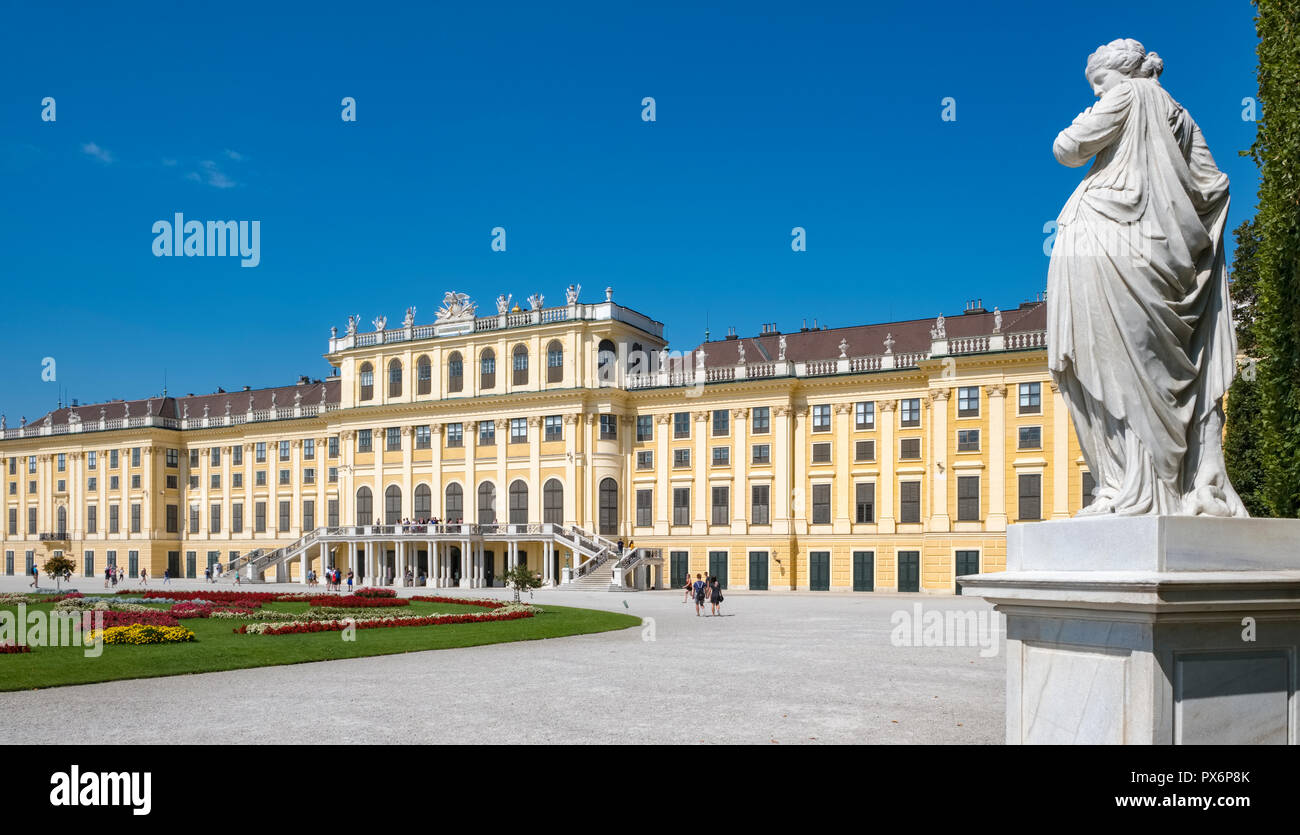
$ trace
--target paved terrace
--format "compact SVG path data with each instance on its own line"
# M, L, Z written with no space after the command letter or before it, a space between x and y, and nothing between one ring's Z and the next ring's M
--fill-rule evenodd
M542 590L532 602L624 611L654 620L654 641L642 640L642 629L519 643L0 694L0 742L248 744L279 743L762 743L1002 743L1004 733L1005 641L1000 635L998 656L982 658L978 647L895 647L889 642L894 611L991 611L980 599L894 594L728 592L720 618L698 617L677 591L615 593ZM503 589L438 589L451 595L506 597ZM72 584L87 593L102 592L102 579L75 578ZM261 584L249 590L302 592L301 584ZM0 591L25 591L21 577L0 577ZM202 581L172 581L170 589L204 588ZM427 593L423 588L398 590L403 594Z

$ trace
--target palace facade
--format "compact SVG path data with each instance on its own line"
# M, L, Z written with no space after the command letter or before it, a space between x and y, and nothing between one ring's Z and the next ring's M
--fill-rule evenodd
M120 564L128 573L196 577L217 565L250 578L298 579L328 566L354 570L368 582L401 582L409 570L417 585L497 585L507 567L523 562L553 584L681 586L688 574L717 573L731 589L955 592L959 575L1004 568L1007 524L1073 515L1092 487L1063 403L1047 372L1042 301L990 313L974 302L958 317L784 332L767 325L759 335L709 340L685 353L667 351L662 324L613 301L583 303L571 286L565 306L545 307L536 295L526 311L500 297L497 313L482 315L465 295L448 293L434 323L416 325L413 308L399 327L360 332L356 316L328 341L330 376L283 387L69 405L16 428L0 425L3 571L21 572L58 551L73 557L89 577Z

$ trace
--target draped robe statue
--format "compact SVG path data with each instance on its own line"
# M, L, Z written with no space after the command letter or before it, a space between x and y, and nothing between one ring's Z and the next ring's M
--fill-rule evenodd
M1095 162L1060 214L1048 273L1047 334L1049 368L1067 403L1085 459L1096 483L1093 503L1079 514L1248 516L1226 474L1222 450L1223 398L1235 373L1236 344L1229 301L1223 243L1229 200L1227 177L1217 168L1197 124L1157 81L1162 62L1151 75L1120 71L1100 99L1057 136L1053 152L1060 163L1076 168L1095 156Z

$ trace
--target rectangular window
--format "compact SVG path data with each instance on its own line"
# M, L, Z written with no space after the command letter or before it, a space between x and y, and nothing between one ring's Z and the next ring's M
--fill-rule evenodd
M957 435L957 452L977 452L980 448L980 430L976 429L969 430L958 430Z
M463 447L463 423L449 423L445 425L446 445L449 448Z
M1019 414L1041 414L1041 383L1037 382L1019 384Z
M210 465L214 467L220 466L221 462L221 447L212 447L210 450Z
M314 460L315 456L315 440L311 438L303 439L303 456L304 460Z
M617 415L603 414L599 416L600 428L600 439L605 440L612 440L617 438Z
M216 534L221 532L222 518L221 520L222 510L222 506L218 503L213 503L210 505L209 522L209 529L210 533Z
M56 466L58 472L66 472L66 453L57 453Z
M232 488L243 488L243 474L237 472L232 474Z
M254 530L257 534L266 532L266 502L259 501L255 503L255 522Z
M510 421L510 443L514 444L521 443L527 443L528 438L526 418L512 418Z
M676 412L673 416L674 438L679 439L686 439L690 437L691 418L689 412Z
M197 448L189 450L189 468L192 470L199 468L199 457L200 451Z
M179 533L179 509L177 505L171 504L166 505L166 533Z
M691 450L688 448L683 448L673 450L673 466L675 469L688 468L691 466L690 456Z
M488 420L478 421L478 444L482 446L491 445L495 445L495 422Z
M286 532L290 530L290 501L284 500L279 502L279 522L278 531L282 532Z
M752 448L752 464L770 464L770 444L755 444Z
M831 406L828 404L820 404L811 406L812 412L812 432L828 432L831 428Z
M1041 520L1041 474L1020 474L1018 478L1019 506L1019 520Z
M92 534L97 534L97 506L93 505L89 505L87 508L87 533Z
M763 406L753 408L752 413L752 434L766 434L770 432L770 407Z
M918 398L900 399L900 427L920 427L921 400Z
M1041 449L1042 445L1041 440L1041 426L1018 427L1018 449Z
M713 466L724 466L729 465L729 457L730 447L721 446L712 448L712 462Z
M1091 472L1085 471L1082 474L1081 497L1081 507L1087 507L1093 502L1096 485L1095 479Z
M138 474L131 474L131 489L135 490L139 490L141 486L141 476Z
M97 452L93 450L87 451L87 468L94 471L97 467ZM12 458L10 461L10 475L14 475L14 463ZM169 462L174 456L175 450L168 450L168 458ZM170 463L169 466L175 466Z
M691 525L691 507L690 488L680 487L673 489L673 525Z
M648 470L653 469L653 451L647 450L637 451L636 464L638 470Z
M279 441L279 461L286 461L290 460L290 442L286 440Z
M875 460L875 440L855 441L855 461L863 462Z
M278 471L279 478L278 481L279 485L288 485L291 483L290 479L291 471L287 469L282 469Z
M757 525L765 525L770 524L770 486L765 484L756 484L751 486L751 523Z
M372 429L362 429L357 431L357 444L356 451L359 453L367 453L373 451Z
M131 467L136 468L141 466L141 447L133 447L131 450Z
M716 409L712 411L712 435L716 437L725 436L729 433L729 412L725 409Z
M563 423L562 416L558 415L545 416L544 423L544 440L548 442L560 441L563 440Z
M232 504L231 528L231 532L235 534L243 533L243 503L237 502Z
M95 563L93 550L87 550L83 552L83 568L84 576L89 577L95 576Z
M339 501L336 499L330 499L327 503L327 524L331 527L339 527Z
M328 467L328 483L338 483L338 467Z
M266 442L257 442L254 449L255 455L255 463L264 463L266 460ZM370 430L363 430L368 432Z
M831 484L814 484L812 488L812 524L829 524L831 520Z
M109 505L109 534L115 534L119 533L120 523L120 507L117 505Z
M303 531L315 529L315 518L314 514L315 504L314 500L308 499L303 501L302 522Z
M957 487L958 521L980 521L980 476L959 476L957 480Z
M905 481L899 483L900 509L899 522L904 523L919 523L921 511L920 507L921 499L921 481Z
M328 439L328 457L332 459L339 457L339 439L337 436L333 436Z
M200 512L198 504L192 504L189 509L189 533L194 534L198 534L200 521Z
M653 415L638 415L636 421L636 440L639 442L645 442L653 440Z
M61 493L66 492L66 482L63 478L56 481L56 492ZM133 476L134 483L132 487L139 488L138 480L140 476Z
M730 513L729 508L729 488L725 486L713 486L712 491L712 525L724 525L729 524Z
M255 486L266 486L267 482L266 474L266 470L259 470L255 472Z
M210 477L210 489L216 490L220 488L221 482L221 474L212 474Z
M415 449L431 449L431 427L428 425L417 425L415 428Z
M831 463L831 445L828 441L821 443L814 443L812 446L812 462L816 464L819 463Z
M855 522L860 523L873 523L875 519L874 515L875 483L861 482L855 485Z
M231 447L231 451L232 465L237 466L243 466L243 444L237 444Z
M17 521L18 515L17 508L10 508L8 515L8 533L12 536L16 536L19 534Z
M918 438L907 438L900 441L900 459L905 460L915 460L921 458L921 440Z
M199 476L195 474L190 476L188 481L189 489L194 490L199 490ZM115 490L116 486L116 477L113 477L113 484L111 485Z
M866 402L859 402L855 404L855 429L860 430L869 430L874 429L875 415L875 404L873 400Z
M401 427L387 427L385 434L385 447L386 451L400 451L402 447L401 444Z
M115 469L119 467L119 450L113 449L109 451L110 464L109 464L110 468ZM35 472L35 457L29 459L29 472Z
M637 490L636 497L636 526L647 527L653 525L653 512L652 507L653 495L653 491L649 489Z
M141 504L133 502L130 506L130 533L141 533Z
M975 417L979 416L980 390L978 386L971 387L960 387L958 390L958 417Z
M37 528L37 507L28 507L28 533L34 535L38 533Z
M315 473L316 472L315 468L304 468L303 473L303 484L314 484L316 480Z

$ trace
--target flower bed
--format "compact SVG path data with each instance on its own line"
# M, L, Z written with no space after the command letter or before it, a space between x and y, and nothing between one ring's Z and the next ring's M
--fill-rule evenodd
M269 602L293 602L308 599L308 595L297 593L288 594L264 592L202 590L198 591L146 591L142 594L138 592L119 592L119 594L135 594L149 599L183 601L192 601L198 599L207 601L254 608Z
M378 607L355 608L335 607L316 607L303 612L286 612L271 610L245 611L239 610L214 610L209 617L216 619L232 619L258 621L317 621L347 618L366 618L393 617L391 609Z
M156 610L136 611L118 611L111 610L99 612L86 611L82 613L82 626L84 630L95 628L111 628L136 624L165 627L180 627L179 622L174 616L166 612ZM102 616L102 623L94 622Z
M0 643L0 654L21 654L31 652L31 646L23 644L15 644L11 642Z
M522 606L507 606L493 612L454 614L438 614L426 616L394 616L373 618L313 621L296 621L285 623L262 623L250 624L234 629L237 633L266 635L301 634L319 632L341 631L351 626L359 629L459 624L515 620L533 617L537 610L532 607Z
M252 616L256 614L256 607L231 605L203 600L196 600L192 601L182 601L171 606L169 613L176 618L208 618L217 612L233 612L245 615Z
M505 601L486 599L475 599L454 597L417 595L408 599L414 601L478 606L494 610L514 605L525 605L523 604L515 604Z
M321 606L343 608L365 608L402 607L410 605L410 600L396 597L349 595L338 596L334 595L320 595L307 598L309 603L312 607Z
M88 641L93 642L101 638L107 644L138 645L190 642L195 640L194 632L179 626L135 625L113 627L94 631L88 634Z
M375 587L364 587L356 590L353 594L358 597L375 598L394 598L398 595L395 590L389 588Z

